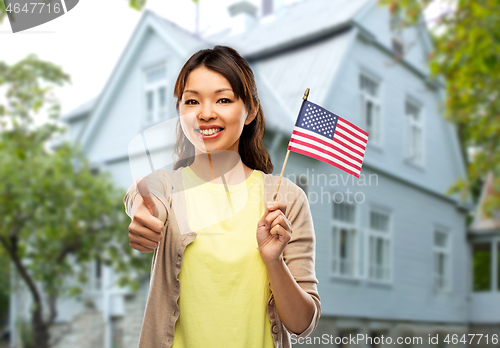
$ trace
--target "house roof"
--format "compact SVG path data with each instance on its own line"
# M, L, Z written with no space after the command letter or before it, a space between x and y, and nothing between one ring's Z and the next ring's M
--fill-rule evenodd
M197 51L203 47L207 46L207 42L193 33L150 10L146 9L144 15L149 15L152 17L166 29L171 33L175 34L176 40L182 43L182 46L189 52Z
M63 121L83 116L87 112L88 121L77 139L85 150L96 133L95 128L102 118L121 77L127 70L137 48L151 30L172 47L176 54L185 59L199 49L211 47L215 44L229 45L236 48L247 60L253 69L261 103L266 113L266 124L274 130L290 133L293 129L305 87L311 88L310 100L323 105L326 97L331 92L338 71L357 30L349 30L352 26L356 29L367 11L377 5L377 0L304 0L287 6L273 18L262 21L244 33L233 35L227 30L206 38L201 38L149 10L145 10L141 19L99 97L89 101L63 117Z
M88 115L93 109L98 99L98 96L95 97L81 104L77 107L61 117L61 120L67 122Z
M93 108L88 114L88 121L76 140L81 143L84 150L87 148L92 138L95 134L94 130L101 118L105 113L104 111L110 102L115 91L120 85L121 78L126 72L142 42L146 39L150 31L154 32L172 47L176 54L183 57L188 56L191 52L205 47L207 43L180 27L161 17L149 10L145 10L126 46L106 83Z
M150 10L145 10L142 18L106 84L101 95L86 102L62 117L63 122L82 117L88 117L89 121L79 138L84 148L91 138L101 111L109 100L106 96L110 94L125 66L129 64L126 60L134 55L126 52L134 49L136 43L141 40L140 36L145 34L143 27L145 23L171 44L182 55L188 55L192 52L218 44L233 46L247 59L253 55L269 52L270 47L284 47L283 45L297 45L302 40L310 41L312 34L324 35L333 28L337 30L348 22L360 9L365 4L373 0L307 0L287 6L273 21L263 21L251 30L240 35L230 36L230 30L223 31L217 35L203 39ZM320 54L321 48L310 47L317 53L314 64L300 64L301 58L307 51L303 48L292 54L287 53L275 73L269 73L276 62L262 60L262 64L252 64L252 59L248 60L254 69L262 105L266 108L266 122L274 129L286 131L293 129L297 104L301 102L300 96L304 93L290 87L305 85L314 90L316 102L320 102L327 89L338 66L339 61L328 54L330 49L341 57L347 40L345 35L339 35L328 39L321 45L322 49L329 48ZM300 74L288 77L288 85L280 80L280 69L296 69ZM328 74L316 72L322 66ZM307 81L308 76L313 76L314 80ZM311 16L317 17L315 21L310 21Z
M491 231L500 230L500 210L493 213L491 218L486 217L483 212L483 206L486 200L489 196L493 194L494 188L494 176L493 172L489 172L486 177L483 185L478 207L475 214L474 220L469 229L473 234L479 234L486 233Z
M339 69L349 47L349 43L353 41L351 31L347 31L321 41L309 46L302 46L292 51L255 62L257 68L255 72L265 79L279 97L285 109L293 116L290 120L294 125L302 100L302 96L306 87L311 89L310 100L316 103L324 104Z
M278 51L288 46L295 45L300 42L308 42L314 37L331 34L349 23L364 6L374 0L305 0L288 5L272 20L268 21L264 20L243 33L231 36L229 29L228 31L206 38L211 43L221 42L235 48L240 54L251 59L254 56Z

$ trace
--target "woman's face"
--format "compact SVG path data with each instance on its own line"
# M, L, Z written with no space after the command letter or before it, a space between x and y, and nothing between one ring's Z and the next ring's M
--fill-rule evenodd
M245 105L241 99L235 99L230 83L224 76L201 65L189 73L182 97L179 103L179 110L181 118L181 124L185 135L195 147L197 153L218 150L230 150L238 152L239 139L245 124L250 124L254 117L247 116Z

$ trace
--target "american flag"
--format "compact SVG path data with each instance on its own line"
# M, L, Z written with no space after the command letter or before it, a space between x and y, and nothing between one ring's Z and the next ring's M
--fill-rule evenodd
M309 101L304 99L288 146L288 150L292 151L326 162L359 178L368 138L368 133L353 124L329 111Z

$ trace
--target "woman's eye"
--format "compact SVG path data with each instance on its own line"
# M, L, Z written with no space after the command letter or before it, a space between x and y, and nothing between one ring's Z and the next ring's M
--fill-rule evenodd
M184 104L189 105L195 105L199 103L195 100L191 99L185 101ZM226 98L222 98L217 101L223 104L231 103L232 101L230 99Z

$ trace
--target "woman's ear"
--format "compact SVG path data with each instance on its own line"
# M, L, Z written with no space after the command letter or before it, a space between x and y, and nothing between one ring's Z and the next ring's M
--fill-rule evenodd
M259 105L257 105L255 109L252 112L248 114L246 119L245 124L246 125L250 124L255 118L257 114L259 109Z

